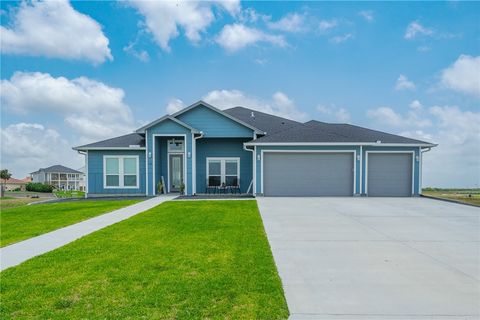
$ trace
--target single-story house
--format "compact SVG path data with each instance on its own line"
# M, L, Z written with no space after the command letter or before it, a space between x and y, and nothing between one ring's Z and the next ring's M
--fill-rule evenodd
M4 181L1 182L4 183L5 191L12 191L16 190L25 191L26 189L26 184L30 182L31 182L30 176L25 178L21 179L12 178L8 179L4 182Z
M203 101L199 101L171 115L166 115L140 128L133 133L73 148L86 156L86 196L133 195L153 196L158 193L158 183L163 181L166 192L179 192L183 187L186 195L204 194L213 186L238 186L241 192L267 196L414 196L421 192L422 153L430 149L434 144L348 124L325 123L313 120L303 123L242 107L221 110Z
M34 172L30 173L33 183L42 183L50 185L57 189L62 190L80 190L80 183L81 179L84 174L80 171L69 168L62 165L55 165L45 168L41 168Z

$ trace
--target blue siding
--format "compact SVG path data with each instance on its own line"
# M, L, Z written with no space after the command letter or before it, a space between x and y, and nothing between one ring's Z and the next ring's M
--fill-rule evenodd
M360 160L357 160L357 155L361 154L360 153L360 146L257 146L256 149L256 193L259 194L261 193L262 178L261 165L262 161L261 156L261 150L296 150L300 151L305 150L330 150L355 151L355 163L356 167L355 178L355 195L360 195Z
M145 195L145 150L140 150L136 151L132 150L114 150L94 151L90 150L88 153L88 176L87 180L88 184L88 195ZM104 168L103 167L103 155L125 155L129 156L134 155L139 156L139 189L105 189L103 181Z
M413 191L414 195L419 195L420 183L420 164L419 159L420 155L420 151L419 147L382 147L368 146L363 148L363 157L362 174L363 178L362 185L362 194L366 193L365 192L366 178L365 180L366 174L366 151L405 151L414 152L414 164L413 169L414 167L413 182L414 189Z
M178 119L203 132L205 138L212 138L219 137L217 138L232 137L248 137L253 138L253 130L237 122L230 119L211 109L201 105L200 105L176 117L179 118Z
M206 165L207 167L206 158L209 157L240 157L240 182L241 192L246 192L252 180L252 168L253 164L252 153L243 149L243 143L252 139L245 139L238 138L234 139L210 138L203 138L197 140L196 148L197 152L196 161L197 193L205 193L205 188L207 180L206 173Z
M186 135L186 144L185 142L186 152L185 156L187 164L186 167L186 194L191 195L192 193L192 135L190 130L167 118L166 120L151 127L146 130L146 140L148 159L148 164L147 168L148 172L148 183L147 185L148 195L154 195L156 192L156 186L162 174L164 175L165 183L168 184L167 164L166 148L165 150L166 143L161 143L169 137L156 137L155 152L153 152L153 135L158 134L171 135L172 138L176 135ZM153 168L155 166L155 175L154 177ZM155 154L155 164L153 162L154 154ZM156 150L158 146L160 146L160 150Z

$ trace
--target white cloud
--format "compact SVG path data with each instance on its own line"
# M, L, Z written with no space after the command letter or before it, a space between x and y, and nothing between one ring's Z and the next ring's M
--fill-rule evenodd
M46 113L63 116L66 124L70 126L78 134L81 141L89 141L116 136L125 133L130 132L133 128L133 119L130 108L123 101L125 92L121 89L110 87L102 83L85 77L81 77L70 80L63 77L54 78L50 74L37 72L33 73L16 72L9 80L1 80L0 87L2 106L8 111L19 114Z
M443 70L441 76L441 82L443 86L450 89L475 96L480 97L480 56L474 57L466 55L460 55L460 57L449 67Z
M368 22L373 22L374 20L374 16L373 11L369 10L364 10L357 13L362 17Z
M173 114L182 109L185 108L185 105L183 101L179 99L173 98L169 100L167 104L166 109L167 114Z
M423 108L423 106L419 100L415 100L411 102L410 107L411 108L415 110L419 110Z
M404 37L405 39L410 40L414 39L418 36L432 36L435 32L431 29L427 28L422 25L417 21L412 21L407 27Z
M423 185L438 187L471 187L478 186L480 182L480 162L479 158L480 152L480 116L480 112L464 111L456 106L434 106L427 109L423 108L418 108L416 103L412 103L406 115L398 113L389 108L380 108L368 111L367 116L373 119L387 131L399 130L399 134L405 136L439 144L429 152L424 154L423 173Z
M106 59L113 60L109 46L109 40L103 33L99 24L90 17L74 10L68 1L64 0L56 1L42 1L22 2L15 13L10 27L0 26L1 52L8 54L16 54L32 56L44 56L58 58L90 61L96 64L104 62Z
M305 121L308 119L308 115L300 110L290 98L284 92L277 92L272 95L271 99L263 99L248 95L241 91L237 90L215 90L206 94L203 98L203 100L221 109L225 109L234 107L241 106L259 111L268 113L287 118L300 121Z
M124 47L123 50L125 52L132 55L133 56L139 60L143 62L147 62L150 60L150 56L148 52L145 50L141 50L139 51L134 48L136 43L134 41L127 46Z
M297 13L290 13L285 16L279 20L274 22L268 22L267 25L270 29L288 32L300 32L304 30L304 16Z
M321 115L327 119L333 119L338 122L345 123L349 123L351 119L350 113L344 108L339 108L332 104L332 105L327 106L325 105L321 105L317 106L317 110Z
M349 40L349 39L353 39L353 35L350 33L346 34L345 35L332 37L330 40L330 42L337 44L340 44L345 42Z
M415 85L411 80L410 82L406 76L401 74L398 78L395 86L395 90L399 91L402 90L413 90L417 87Z
M330 20L321 20L319 23L319 29L321 32L325 32L338 26L338 22L336 19L332 19Z
M250 45L260 42L265 42L270 43L277 46L284 47L287 45L283 37L279 35L273 35L267 34L257 29L251 28L246 26L242 24L233 24L231 25L225 25L220 33L216 39L216 42L220 45L226 50L230 52L234 52L239 50Z
M2 144L1 152L2 162L2 168L6 168L13 173L14 177L18 178L25 177L27 174L40 168L56 164L61 164L75 168L82 166L82 158L76 152L71 149L71 146L56 130L47 128L40 124L34 123L16 123L0 129L0 133Z
M417 46L417 51L424 53L430 51L431 49L431 47L429 46L419 46L418 48Z
M219 7L234 15L240 12L240 1L234 0L230 1L153 1L129 1L130 5L138 10L145 18L145 25L147 29L153 36L157 44L165 51L170 51L169 41L179 35L179 27L183 30L186 37L193 43L198 43L201 39L201 35L215 19L214 6Z

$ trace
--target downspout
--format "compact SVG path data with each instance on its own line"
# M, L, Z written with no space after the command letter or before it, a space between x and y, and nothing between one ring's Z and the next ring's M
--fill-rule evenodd
M422 150L420 147L420 162L419 166L420 170L420 180L419 191L419 195L421 195L423 187L423 154L430 151L432 147L427 147L429 148L425 148L425 150Z
M193 179L192 188L193 186L192 194L195 195L196 195L197 191L197 185L196 166L196 140L200 139L204 137L204 135L203 131L200 131L200 135L197 137L196 138L194 134L193 136L194 140L194 147L192 151L193 152L192 159L192 171Z

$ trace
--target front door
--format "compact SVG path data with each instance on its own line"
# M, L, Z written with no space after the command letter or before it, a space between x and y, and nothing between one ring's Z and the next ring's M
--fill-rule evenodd
M170 154L169 157L169 188L170 192L178 192L180 191L180 187L183 182L183 154Z

